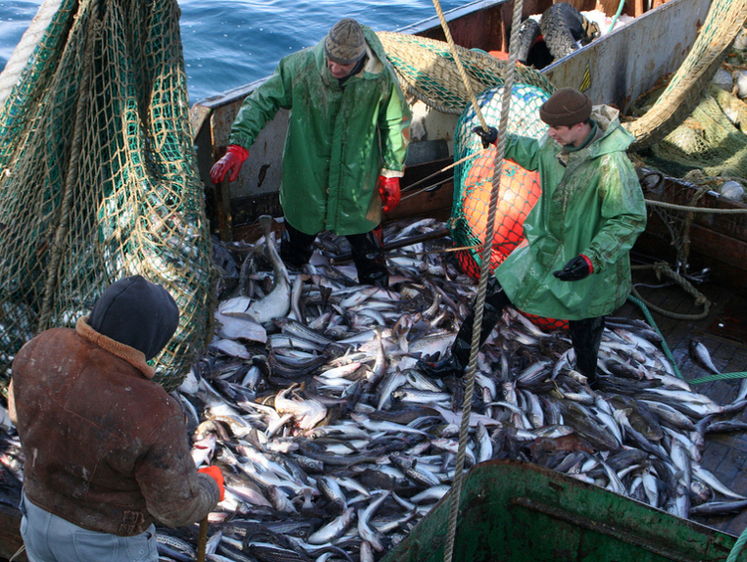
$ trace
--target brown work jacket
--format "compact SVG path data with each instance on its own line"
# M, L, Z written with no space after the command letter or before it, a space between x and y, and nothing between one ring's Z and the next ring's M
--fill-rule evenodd
M90 327L85 317L79 320L75 329L59 328L47 330L25 344L13 362L9 406L16 423L25 456L24 488L27 498L38 506L81 527L95 531L127 536L143 532L155 519L168 526L186 525L204 518L218 501L219 490L212 477L197 473L191 455L181 406L159 385L150 380L154 373L142 352L99 334Z

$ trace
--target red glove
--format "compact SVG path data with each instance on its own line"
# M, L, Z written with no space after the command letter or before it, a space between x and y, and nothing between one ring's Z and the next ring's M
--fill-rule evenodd
M206 474L214 479L218 486L220 492L219 501L223 501L225 493L224 482L224 478L221 471L217 466L211 465L198 470L198 473Z
M243 164L248 156L248 150L239 145L229 145L226 154L217 162L213 166L210 172L210 176L211 180L214 184L218 184L224 180L226 174L230 171L229 181L232 182L236 180Z
M383 211L388 212L396 208L400 201L401 195L398 177L390 177L380 176L379 181L379 192L382 203L384 204Z

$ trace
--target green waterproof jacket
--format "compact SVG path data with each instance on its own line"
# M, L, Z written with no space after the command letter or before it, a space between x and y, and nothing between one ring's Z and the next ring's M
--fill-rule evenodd
M591 115L599 128L594 140L578 151L566 152L547 136L539 140L516 136L509 136L504 156L531 170L539 170L542 189L541 197L526 218L524 228L525 239L496 270L496 276L513 304L522 311L545 317L570 320L577 320L607 315L624 303L631 290L629 251L647 223L644 197L633 167L625 152L634 139L620 124L617 110L604 106L595 106ZM568 261L580 254L587 256L593 265L593 273L580 281L560 281L552 275L553 271L562 269Z
M342 88L328 70L323 40L315 46L285 57L280 61L273 75L245 99L231 130L228 142L248 148L281 107L291 111L283 155L280 200L287 221L299 231L312 235L327 229L339 235L361 234L373 230L381 222L381 205L377 184L381 169L390 170L395 177L403 171L409 137L411 113L400 88L394 71L377 36L370 28L363 26L367 44L367 61L362 71L346 80Z

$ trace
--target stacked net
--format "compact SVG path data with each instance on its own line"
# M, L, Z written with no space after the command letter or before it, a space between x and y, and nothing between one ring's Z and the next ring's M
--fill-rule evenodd
M747 183L747 137L741 129L747 121L747 103L717 86L711 86L687 119L660 141L650 147L650 151L641 155L642 159L658 169L675 176L682 177L693 170L701 170L706 176L732 178Z
M49 327L73 326L112 282L135 273L166 288L177 302L181 314L177 333L153 363L157 381L169 390L178 387L204 344L212 317L211 286L214 280L209 236L188 117L189 110L180 35L178 4L171 0L63 0L0 109L0 364L0 380L6 384L13 356L28 338Z

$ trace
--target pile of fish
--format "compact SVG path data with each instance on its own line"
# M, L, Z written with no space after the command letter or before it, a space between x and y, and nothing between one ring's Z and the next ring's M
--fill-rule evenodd
M453 377L433 381L418 371L418 359L437 359L445 354L476 295L476 282L459 271L446 239L434 239L389 252L390 290L356 284L354 266L335 263L350 250L345 239L323 234L316 240L317 251L302 272L287 270L280 259L268 221L263 238L251 245L214 243L214 259L222 270L214 339L175 394L183 404L196 465L218 464L225 474L226 497L209 516L208 561L373 561L381 558L415 526L450 489L454 475L466 381ZM747 386L731 404L719 405L678 378L662 351L658 334L643 321L608 317L599 358L602 386L595 392L573 367L574 357L567 331L543 332L514 309L508 308L478 356L464 468L493 459L515 459L536 463L684 517L743 509L747 502L699 464L707 432L744 429L728 419L744 408ZM186 529L157 529L161 560L195 560L197 526ZM385 229L385 243L442 229L443 224L429 219L394 224ZM19 449L9 430L2 462L20 481ZM707 349L694 347L706 361Z

